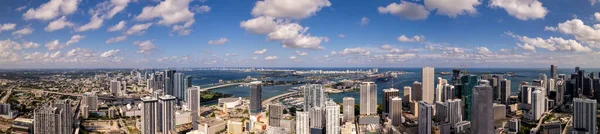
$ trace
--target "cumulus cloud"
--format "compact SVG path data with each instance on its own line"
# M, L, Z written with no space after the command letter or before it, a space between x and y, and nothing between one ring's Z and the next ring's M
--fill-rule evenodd
M123 35L124 36L119 36L111 38L109 38L106 42L106 44L111 44L126 40L127 38L127 36Z
M16 28L16 24L12 23L6 23L4 24L0 24L0 34L3 30L4 31L14 30Z
M209 40L208 43L210 45L222 45L228 42L229 40L226 38L221 38L217 40Z
M289 59L293 60L298 59L294 56L290 56Z
M341 38L345 38L347 36L344 34L338 34L338 36L336 37Z
M45 45L45 46L49 51L58 50L56 49L60 49L62 48L62 44L61 46L58 40L52 40L54 41L47 42Z
M77 48L73 49L67 53L66 52L65 56L70 57L94 57L94 52L90 50L81 48Z
M267 51L266 47L265 49L259 50L254 51L254 54L261 55L266 53Z
M111 18L118 13L125 9L128 5L129 2L130 4L130 0L111 0L110 5L106 8L110 8L110 9L106 14L104 17L105 18Z
M66 20L66 16L62 16L61 18L53 21L49 23L47 27L46 26L44 30L49 32L65 28L66 27L71 27L75 25L75 24L70 22Z
M125 34L130 35L140 35L144 33L145 33L146 30L151 26L152 26L152 23L144 23L142 24L138 24L134 25L125 32Z
M9 39L5 39L7 40L0 40L0 51L4 51L19 50L32 48L36 48L39 47L39 44L33 42L29 42L25 41L23 43L19 43L11 40Z
M125 21L120 21L119 23L115 25L108 28L108 32L120 31L121 30L125 27L126 23Z
M306 52L302 52L297 50L296 53L296 54L300 56L305 56L309 54Z
M590 52L593 50L589 47L581 44L575 40L568 39L564 39L559 37L551 37L547 39L544 39L539 37L535 38L531 38L526 36L515 35L512 33L508 32L504 34L506 34L520 41L517 45L518 46L525 50L533 51L537 48L542 48L551 51L562 51L583 52Z
M330 54L334 55L338 54L343 55L370 55L370 51L369 51L366 49L358 47L354 48L346 48L342 51L340 52L336 52L334 51Z
M491 0L489 4L490 7L497 7L505 9L508 13L508 14L521 20L528 20L543 19L546 15L548 11L542 4L540 1L536 0Z
M12 35L20 36L32 34L34 30L33 29L29 27L27 27L23 28L23 29L12 32Z
M311 16L315 14L319 11L324 7L328 7L332 4L327 0L266 0L262 1L257 1L253 9L252 10L251 14L255 16L269 16L277 18L303 19Z
M269 56L265 57L265 60L270 61L280 59L276 56Z
M598 22L600 22L600 12L595 12L594 15L594 20Z
M30 9L23 14L24 19L27 20L35 19L44 20L50 20L55 18L61 15L68 15L74 13L77 9L78 6L81 1L82 0L50 0L50 1L41 5L36 9Z
M239 26L243 28L247 31L257 34L266 34L274 31L278 24L278 22L274 21L274 19L273 17L261 16L246 21L242 21Z
M401 1L400 4L396 3L392 3L385 7L379 7L377 8L379 13L382 14L386 14L388 13L394 15L403 17L409 20L423 20L427 18L429 14L429 13L423 5L405 1Z
M104 20L102 18L101 19L97 13L90 18L90 22L77 28L75 31L80 32L91 30L94 30L100 28L102 25Z
M362 17L360 21L361 26L364 26L369 24L370 23L370 19L365 17Z
M193 12L202 14L205 13L210 12L211 8L208 6L204 5L200 6L201 5L196 5L191 8L191 9Z
M309 34L305 34L309 27L305 28L300 25L296 23L291 23L287 24L284 24L278 25L274 31L268 34L267 35L267 39L272 40L276 40L280 41L284 48L297 48L318 49L322 49L324 48L320 45L322 41L327 41L328 39L324 37L320 37L312 36Z
M179 32L180 35L187 35L192 31L188 28L195 22L194 13L189 10L189 5L192 0L166 0L161 2L155 6L148 6L143 8L142 13L135 17L136 20L141 20L141 21L154 19L155 18L159 18L158 24L169 26L176 24L185 23L182 25L174 25L172 31Z
M70 40L66 42L66 44L64 45L69 46L73 44L76 43L85 38L84 36L79 35L75 35L73 36L72 36Z
M476 48L478 53L478 54L483 55L489 55L494 53L491 51L486 47L478 47Z
M135 41L133 44L133 45L138 47L138 49L137 53L145 55L151 55L156 48L156 46L149 40L145 40L147 41Z
M406 37L405 35L402 35L398 37L397 40L401 42L421 42L425 41L425 36L421 35L416 35L411 38Z
M455 17L459 15L472 14L476 14L477 12L476 8L474 8L482 3L478 0L424 0L424 6L429 10L436 10L438 15L445 15L450 17L451 18L457 18Z
M110 50L105 52L101 54L101 57L104 58L112 57L116 55L120 52L120 49L113 49L115 50Z
M574 36L576 40L580 41L587 44L591 46L591 47L600 48L600 27L596 27L596 26L592 27L587 25L585 25L583 21L579 19L571 19L573 20L568 20L562 23L559 23L557 27L550 27L547 29L553 29L564 34L570 35Z

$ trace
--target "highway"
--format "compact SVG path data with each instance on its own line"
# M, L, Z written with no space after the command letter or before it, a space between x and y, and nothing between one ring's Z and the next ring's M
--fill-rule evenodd
M215 86L206 88L201 88L200 91L202 92L214 89L223 88L221 87L235 86L243 84L247 84L245 83L229 83L231 84L227 84L219 85Z
M0 100L0 103L6 103L10 97L10 96L15 88L17 87L15 86L11 86L4 97Z
M267 105L271 103L271 101L277 100L285 97L292 97L298 95L296 94L300 92L296 91L292 91L290 92L289 92L275 96L272 97L265 100L263 100L262 105Z

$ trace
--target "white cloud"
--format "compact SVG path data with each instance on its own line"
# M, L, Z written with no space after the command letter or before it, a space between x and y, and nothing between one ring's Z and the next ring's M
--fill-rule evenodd
M289 57L289 59L294 60L298 58L294 56L290 56L292 57Z
M12 23L4 23L6 24L1 24L0 27L0 34L3 30L4 31L14 30L16 26L16 24Z
M211 8L208 6L204 5L200 6L201 5L196 5L191 8L191 9L193 12L202 14L205 13L210 12Z
M425 41L425 36L421 35L416 35L411 38L406 37L405 35L402 35L398 37L397 40L401 42L421 42Z
M284 48L297 48L318 49L322 49L324 48L320 45L322 41L327 41L328 39L324 37L318 37L312 36L309 34L305 34L309 27L305 28L300 25L296 23L288 23L290 24L286 24L278 25L275 30L267 35L268 40L276 40L280 41Z
M28 7L26 6L21 6L17 8L16 7L15 11L19 11L19 12L25 9L26 8Z
M544 29L544 31L557 31L558 29L556 27L546 26Z
M369 51L366 49L358 47L354 48L346 48L342 51L340 52L336 52L334 51L330 54L334 55L338 54L345 55L350 55L354 54L359 55L370 55L370 51Z
M144 33L145 33L146 30L151 26L152 26L152 23L144 23L142 24L138 24L134 25L125 32L125 34L129 35L133 35L135 34L140 35Z
M172 31L178 32L179 35L188 35L190 34L192 30L187 28L191 27L195 22L195 20L194 20L186 22L182 25L177 25L173 26Z
M149 40L145 40L147 41L135 41L133 44L133 45L138 46L138 51L136 52L144 55L151 55L156 48L156 46Z
M32 34L34 30L33 29L29 27L27 27L23 28L23 29L12 32L12 35L20 36Z
M66 41L68 42L64 45L69 46L80 41L80 40L85 38L84 36L78 35L74 35L74 37L73 35L69 41Z
M477 50L478 54L483 55L488 55L493 54L492 50L491 52L487 47L477 47Z
M543 19L549 11L544 7L543 6L541 2L537 0L491 0L489 4L490 7L495 7L504 8L508 13L508 14L521 20L528 20Z
M341 38L345 38L347 36L343 34L338 34L338 36L336 37Z
M600 22L600 12L596 12L595 11L594 16L595 21Z
M210 45L222 45L228 42L229 40L226 38L221 38L217 40L209 40L208 43Z
M280 59L276 56L269 56L265 57L265 60L270 61Z
M319 11L324 7L328 7L332 4L327 0L266 0L262 1L257 1L253 9L252 10L251 14L255 16L269 16L277 18L303 19L311 16L315 14Z
M75 31L80 32L86 31L89 30L94 30L100 28L102 25L104 20L101 18L100 18L98 14L93 15L90 19L90 22L77 28Z
M551 51L562 51L583 52L590 52L593 50L589 47L581 44L575 40L568 39L564 39L559 37L551 37L547 39L544 39L539 37L535 38L531 38L526 36L515 35L511 33L505 33L508 35L519 40L520 42L516 45L526 50L533 51L537 48L542 48Z
M111 44L126 40L127 38L127 36L123 35L124 36L119 36L111 38L106 41L106 44Z
M189 9L189 5L192 0L166 0L161 2L155 6L148 6L143 8L142 13L135 17L136 20L148 20L156 18L160 18L158 24L170 25L173 24L192 21L194 20L194 14Z
M571 19L573 20L568 20L562 23L559 23L557 27L551 27L562 33L574 36L577 40L587 44L591 46L591 47L600 48L600 28L588 26L589 25L585 25L583 21L579 19Z
M302 52L297 50L296 53L296 54L300 56L305 56L309 54L306 52Z
M427 18L429 14L429 10L428 12L423 5L417 4L410 2L405 1L401 1L400 4L396 3L392 3L385 7L377 7L378 11L380 14L384 14L388 13L394 15L403 17L409 20L423 20Z
M90 50L86 49L79 48L75 48L68 52L65 56L68 57L94 57L94 52Z
M243 28L247 31L257 34L266 34L274 31L278 24L278 23L273 20L274 19L273 17L261 16L246 21L242 21L239 26Z
M111 4L110 4L109 8L112 7L108 13L103 17L105 18L111 18L118 13L125 9L130 1L131 0L111 0Z
M44 30L49 32L62 29L66 27L71 27L75 25L75 24L72 23L66 20L66 16L62 16L61 18L54 21L50 22L46 28Z
M22 44L23 48L27 49L32 48L38 48L40 45L36 43L32 42L26 42Z
M229 57L233 57L238 56L238 54L234 53L228 53L224 56Z
M105 58L114 56L120 52L120 49L113 49L115 50L110 50L103 53L101 55L102 58Z
M23 14L24 19L27 20L35 19L44 20L50 20L60 15L68 15L74 13L77 9L78 5L81 0L51 0L47 3L45 3L41 5L36 9L30 9Z
M125 27L126 23L125 21L120 21L119 23L115 25L108 28L108 32L112 32L121 30Z
M594 5L596 1L600 1L600 0L589 0L592 6L594 6Z
M457 18L455 17L459 15L472 14L476 14L478 9L474 8L482 3L478 0L424 0L424 5L427 9L431 11L432 10L437 9L437 14L449 16L451 18Z
M266 53L267 51L266 47L265 49L253 51L255 52L253 54L261 55Z
M362 17L360 23L362 26L368 25L370 23L370 19L365 17Z
M46 48L51 51L54 50L60 49L64 46L60 45L60 44L58 40L52 40L54 41L47 42L45 45Z

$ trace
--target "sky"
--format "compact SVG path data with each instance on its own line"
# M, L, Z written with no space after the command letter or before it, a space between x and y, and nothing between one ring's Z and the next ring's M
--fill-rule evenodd
M529 68L548 67L552 64L565 67L599 68L598 57L600 53L600 0L374 0L163 0L48 0L11 0L0 3L0 68L136 68L159 67L414 67L431 66L436 67Z

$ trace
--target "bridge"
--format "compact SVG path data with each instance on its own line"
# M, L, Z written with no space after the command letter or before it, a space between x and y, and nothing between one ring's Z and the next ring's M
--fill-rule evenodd
M214 89L215 89L231 86L236 86L244 84L248 84L246 83L228 83L230 84L225 84L209 87L205 88L201 88L200 91L202 92Z
M273 101L278 100L284 98L293 97L299 95L300 92L296 91L293 91L289 92L275 96L272 97L265 100L263 100L262 105L267 105L271 103Z

